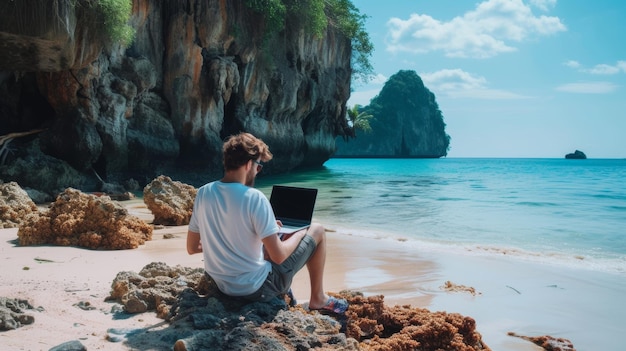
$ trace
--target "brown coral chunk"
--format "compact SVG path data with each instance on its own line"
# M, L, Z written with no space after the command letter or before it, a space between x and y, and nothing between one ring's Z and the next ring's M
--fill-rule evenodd
M68 188L58 196L47 211L29 215L18 231L19 245L33 245L49 244L65 246L78 246L93 249L133 249L152 239L152 227L137 217L130 215L126 209L118 203L113 201L107 196L99 197L83 193L77 189Z
M456 284L450 281L446 281L442 287L440 288L443 290L450 292L465 292L469 293L474 296L482 294L479 292L477 292L475 288L463 285Z
M434 312L425 309L408 306L386 306L382 295L367 297L358 294L344 292L340 294L349 301L350 306L346 314L348 319L346 335L360 342L360 349L365 350L393 351L404 350L420 350L424 351L447 350L469 351L482 350L490 350L490 348L482 342L481 334L476 331L476 324L474 319L456 313Z
M144 202L149 210L154 214L154 224L171 225L185 225L189 224L197 191L195 187L173 180L167 176L161 175L148 184L143 190Z

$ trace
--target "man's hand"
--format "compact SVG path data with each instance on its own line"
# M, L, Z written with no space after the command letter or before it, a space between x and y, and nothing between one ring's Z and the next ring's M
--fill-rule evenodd
M281 239L283 241L284 241L292 237L294 233L290 233L288 234L282 234Z
M281 241L277 235L271 235L263 239L264 249L264 255L266 259L278 264L280 264L291 255L302 239L307 232L303 230L289 235L289 238L284 239Z

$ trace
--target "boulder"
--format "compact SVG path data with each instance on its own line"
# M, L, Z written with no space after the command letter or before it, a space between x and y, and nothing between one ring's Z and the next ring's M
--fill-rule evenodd
M31 315L26 313L26 310L33 310L33 306L28 301L21 299L17 299L2 297L0 297L0 331L16 329L24 325L32 324L35 318Z
M130 215L124 207L107 196L97 196L80 192L79 190L68 188L63 193L59 194L48 210L28 215L17 233L20 245L35 245L48 244L66 246L77 246L92 249L132 249L136 248L152 238L152 227L137 217Z
M145 203L154 216L153 224L170 225L188 225L191 217L195 197L197 193L197 189L193 186L176 181L174 181L169 177L161 175L144 187L143 194L144 203Z
M87 348L78 340L70 340L72 341L65 342L59 345L53 347L48 350L50 351L87 351Z
M483 341L473 318L455 313L435 312L409 306L386 306L382 295L365 297L361 293L345 291L334 295L346 298L351 305L345 315L325 315L306 309L302 304L289 308L286 301L278 297L266 303L248 301L226 296L219 291L211 278L200 268L172 267L160 262L152 262L139 272L119 272L113 283L110 299L122 303L128 313L137 305L144 305L135 312L156 311L158 316L170 323L168 327L155 331L150 340L158 340L162 349L187 350L345 350L421 350L425 351L446 350L491 350ZM128 334L125 344L132 347L144 345L140 335Z
M29 196L27 192L20 187L16 182L2 183L0 180L0 228L12 228L19 227L27 216L32 213L36 213L38 210L36 205Z

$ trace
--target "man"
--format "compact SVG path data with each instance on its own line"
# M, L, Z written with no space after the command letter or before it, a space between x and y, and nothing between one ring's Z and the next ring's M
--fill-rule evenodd
M189 254L203 253L206 272L216 283L221 292L253 301L268 301L289 291L295 273L306 265L309 273L311 290L309 309L342 314L348 307L346 300L327 296L323 289L323 277L326 254L326 240L324 227L314 222L308 229L299 231L282 241L278 236L280 222L275 219L269 200L262 192L253 187L255 179L263 166L261 162L269 162L273 156L264 142L248 133L241 133L228 138L223 147L223 163L225 172L223 178L200 187L195 200L187 238L187 250Z

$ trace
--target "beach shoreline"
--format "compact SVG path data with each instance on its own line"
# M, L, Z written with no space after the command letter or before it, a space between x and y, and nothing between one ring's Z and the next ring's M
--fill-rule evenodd
M614 286L611 276L589 274L571 270L521 262L507 257L488 257L462 256L420 251L400 240L385 238L367 238L334 231L328 227L328 253L325 278L325 290L335 292L347 289L362 292L366 295L384 295L387 305L407 305L469 316L475 319L484 342L494 350L542 350L530 342L506 335L509 331L528 336L548 335L570 339L578 350L618 350L617 336L622 325L619 318L625 307L619 307L619 297L626 289L623 285ZM121 271L139 271L150 262L163 262L171 266L202 267L202 256L190 256L185 252L186 225L154 230L152 240L134 250L100 251L72 247L40 246L21 247L16 245L17 229L0 229L0 255L2 262L0 297L27 299L34 307L43 306L43 311L27 311L35 317L35 323L13 330L0 332L0 343L12 350L47 350L66 341L79 340L89 349L129 350L124 343L107 341L108 328L159 328L163 322L153 311L115 320L111 309L114 304L105 300L109 295L113 278ZM299 303L306 302L309 294L308 274L304 270L295 276L293 291ZM150 214L140 201L124 203L130 213L148 221ZM443 288L447 281L457 285L475 288L474 293L468 290L449 291ZM603 308L600 312L592 306L597 302L614 304L612 309ZM587 345L601 345L598 349Z
M66 341L78 340L89 349L129 350L123 342L111 342L107 340L107 330L111 328L124 329L157 328L163 321L152 312L133 315L126 319L116 320L111 310L115 304L104 301L110 292L112 282L119 271L138 271L151 262L164 262L170 266L202 267L201 255L189 256L184 250L186 226L155 230L152 240L134 250L98 251L72 247L44 246L19 247L14 244L18 229L0 229L0 252L3 258L3 269L0 275L3 282L0 292L1 297L25 299L35 307L43 307L42 311L25 311L35 317L35 322L10 331L0 332L0 343L12 350L47 350ZM393 243L377 240L335 235L330 231L328 243L329 253L326 271L325 287L327 291L338 292L345 289L359 290L368 295L385 295L386 303L426 307L430 302L429 294L420 291L418 286L408 287L403 272L420 272L427 276L433 274L434 267L430 262L394 253ZM295 277L293 289L299 303L308 301L308 274L304 270ZM530 343L513 339L517 344L528 347L518 350L534 350ZM371 251L379 251L374 259Z

